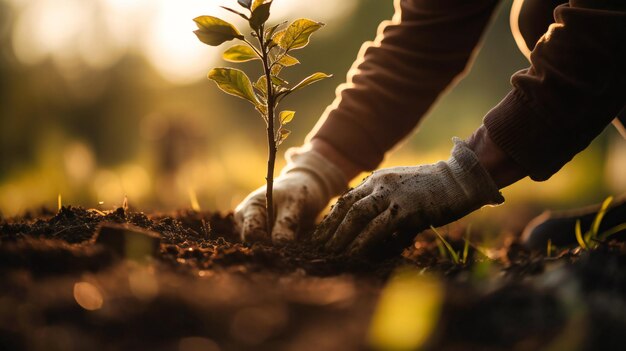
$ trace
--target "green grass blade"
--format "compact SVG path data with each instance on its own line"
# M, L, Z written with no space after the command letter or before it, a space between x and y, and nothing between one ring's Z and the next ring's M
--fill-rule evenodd
M581 248L587 250L587 245L584 239L583 238L581 227L581 223L580 220L578 220L576 221L575 232L576 238L578 243Z
M438 247L439 254L441 258L446 259L447 257L446 250L443 244L440 240L437 240L437 249Z
M451 245L445 239L432 225L431 228L433 230L440 240L443 243L454 263L457 264L460 262L459 256L457 252L455 252Z
M591 238L597 239L598 238L599 228L603 218L605 215L607 211L609 206L613 200L613 196L609 196L608 198L604 200L599 211L593 221L591 229L590 228L591 234Z
M626 230L626 223L622 223L622 224L616 226L606 231L599 235L600 240L603 241L607 239L611 236L621 231Z
M467 229L466 230L466 235L464 239L465 242L464 245L462 257L462 263L466 265L469 251L470 242L471 230L471 225L468 225Z

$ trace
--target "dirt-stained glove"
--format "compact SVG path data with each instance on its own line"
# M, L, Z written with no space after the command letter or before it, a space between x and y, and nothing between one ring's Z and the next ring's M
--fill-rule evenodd
M427 165L383 169L373 173L358 186L341 197L314 233L313 240L324 245L328 250L339 252L346 250L351 254L371 253L391 236L401 232L414 235L427 228L431 225L438 226L454 221L485 205L501 204L504 200L493 180L479 162L474 152L460 139L454 137L454 147L449 160Z
M273 194L275 209L275 220L270 239L275 242L294 241L300 228L312 227L316 218L332 198L347 190L348 181L342 171L316 151L291 148L286 153L287 164L280 174L274 181ZM253 192L236 207L235 214L235 222L244 241L258 241L269 240L270 236L266 229L266 200L265 195L267 187L263 186Z

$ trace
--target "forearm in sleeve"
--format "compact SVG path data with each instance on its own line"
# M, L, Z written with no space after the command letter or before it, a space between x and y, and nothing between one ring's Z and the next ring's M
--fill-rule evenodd
M373 169L382 161L384 154L412 130L437 98L465 69L497 4L498 0L403 0L395 2L396 12L392 21L382 23L375 41L364 45L357 60L348 75L348 81L339 87L336 100L326 111L307 139L322 140L330 145L352 162L365 170Z
M572 0L567 4L559 6L555 11L555 22L537 44L531 55L531 67L515 74L512 78L513 90L484 118L484 123L492 140L523 168L533 179L538 181L547 179L587 146L618 114L626 105L626 0Z

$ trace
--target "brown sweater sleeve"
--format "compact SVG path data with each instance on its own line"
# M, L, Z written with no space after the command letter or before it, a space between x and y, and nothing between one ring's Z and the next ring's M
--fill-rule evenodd
M626 11L626 0L571 0L568 4L559 6L555 11L555 23L536 45L531 55L531 67L515 74L512 78L513 90L484 118L484 123L492 140L519 164L535 180L546 180L587 146L604 129L626 104Z
M310 135L309 139L320 139L331 145L346 158L366 170L374 169L382 160L386 152L411 132L436 99L465 69L499 0L400 0L395 2L397 11L392 21L382 23L376 41L364 45L348 76L348 82L339 87L336 100L326 111Z

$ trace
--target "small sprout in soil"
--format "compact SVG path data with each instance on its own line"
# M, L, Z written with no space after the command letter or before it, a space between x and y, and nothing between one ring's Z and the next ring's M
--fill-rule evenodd
M200 41L211 46L217 46L229 41L236 39L241 43L228 48L223 54L225 61L233 62L260 61L264 73L253 83L245 72L232 68L213 68L208 74L208 78L214 81L225 93L239 97L251 102L266 124L268 151L266 202L267 215L266 220L267 230L270 234L274 218L273 197L273 183L275 160L278 146L291 134L285 127L294 117L295 111L283 111L276 115L277 105L288 95L309 85L332 76L321 72L315 73L305 78L298 83L290 86L280 75L283 69L301 63L292 54L293 50L301 49L308 45L311 35L322 27L323 23L304 18L297 19L286 27L282 28L286 23L280 23L271 26L267 25L273 0L237 0L244 12L226 7L222 8L246 20L252 30L251 35L256 44L247 39L235 26L221 19L211 16L200 16L194 19L198 29L194 32Z
M124 195L123 203L122 204L122 209L125 211L123 212L128 212L129 208L128 199L127 195Z
M443 247L446 249L442 250L440 245L439 248L440 254L445 257L445 253L447 252L447 256L449 256L453 263L458 265L459 264L463 264L461 256L460 258L460 253L456 252L452 247L450 243L437 231L437 229L432 226L431 225L431 229L434 231Z
M58 207L58 211L60 212L62 208L62 196L59 192L57 200Z
M609 196L602 204L600 209L596 215L589 230L583 233L580 220L576 220L575 231L576 239L581 249L586 250L591 250L597 248L600 244L604 242L611 236L626 229L626 223L621 224L616 226L601 233L599 231L601 223L614 197Z
M599 236L601 240L605 240L612 236L613 235L623 231L626 231L626 223L622 223L622 224L616 226L612 228L607 230L599 235Z
M464 244L463 253L461 258L462 264L466 264L467 262L469 250L470 242L471 229L471 225L469 225L466 230L466 234L464 240Z

